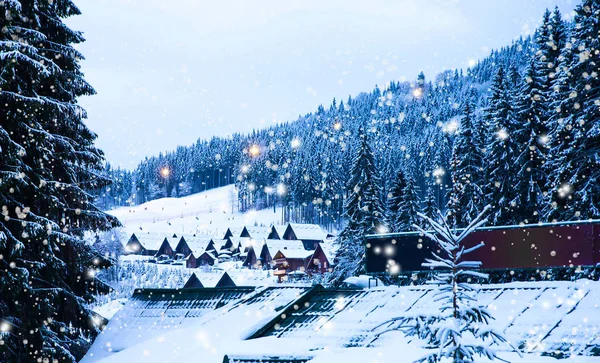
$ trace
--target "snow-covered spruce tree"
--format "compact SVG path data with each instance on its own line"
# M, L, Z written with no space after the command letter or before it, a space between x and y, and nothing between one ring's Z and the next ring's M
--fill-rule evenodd
M516 101L516 109L517 117L522 126L516 133L515 137L520 148L520 152L514 165L516 172L514 188L516 194L511 204L515 205L513 217L513 221L519 223L537 223L540 219L541 212L545 202L545 188L547 176L545 166L547 150L547 113L545 96L543 90L543 80L539 74L540 64L533 58L526 70L520 89L519 97Z
M405 232L413 230L413 226L418 220L417 214L421 211L417 187L413 178L409 176L406 180L406 184L403 190L401 198L398 205L398 210L394 221L395 227L398 232Z
M477 211L481 210L483 203L483 154L477 138L474 131L472 108L469 102L466 102L464 108L463 115L457 135L455 139L451 167L453 186L449 196L448 207L448 219L450 224L460 227L464 227L477 215Z
M380 197L381 191L380 180L371 148L366 135L361 135L351 171L351 179L348 185L349 193L344 206L344 216L349 222L339 235L338 242L338 250L335 258L336 264L328 283L336 285L340 284L348 277L362 273L364 269L364 259L365 253L364 236L371 233L375 233L382 224L384 217L384 210Z
M399 232L399 231L396 225L396 222L400 205L403 197L404 190L406 186L406 178L402 170L398 170L396 174L396 178L392 182L390 190L387 196L386 211L386 218L388 230L391 232Z
M492 360L499 358L493 346L508 342L499 332L493 330L488 324L493 317L486 307L477 304L476 294L477 289L468 282L472 279L487 279L488 275L478 271L482 262L466 260L465 256L484 245L483 243L467 248L462 244L466 236L488 221L483 217L490 207L486 206L481 214L475 217L467 227L459 233L445 222L440 214L440 223L422 214L418 215L427 221L433 232L426 231L418 226L414 225L423 235L429 238L439 247L440 253L433 253L433 258L427 260L422 266L437 270L431 283L437 285L434 300L441 302L440 312L425 312L403 317L399 321L400 326L407 336L416 336L425 342L424 347L432 352L416 361L432 363L450 361L456 363L474 362L479 356Z
M438 207L435 194L433 188L429 187L427 189L426 196L424 201L423 210L423 214L435 220L437 217L437 212L439 208Z
M68 28L61 19L80 13L70 0L39 1L4 0L0 4L0 121L0 277L0 362L56 361L73 363L82 357L90 343L89 338L98 332L93 324L91 311L86 308L86 300L91 298L88 292L90 282L89 271L98 263L104 263L103 258L82 240L84 231L111 228L119 223L92 205L92 196L85 191L105 186L109 182L101 177L103 154L93 145L96 135L84 125L85 112L77 103L77 96L94 94L94 89L84 80L78 61L83 57L71 45L84 41L81 34Z
M566 220L596 218L600 218L600 169L598 159L600 151L600 80L598 76L598 64L597 53L600 49L600 40L598 36L600 29L600 2L591 0L584 0L575 10L575 24L571 33L572 43L566 43L560 66L565 67L561 75L566 79L558 91L559 99L556 105L556 130L553 130L551 149L554 171L551 176L553 201L552 208L548 214L550 219Z
M515 134L516 128L513 110L511 104L511 90L507 87L507 83L503 69L500 67L492 82L491 89L491 94L488 100L489 104L484 111L485 116L492 128L493 133L490 138L486 158L488 162L486 166L487 181L485 191L485 201L494 207L489 221L495 225L505 225L512 222L512 213L513 207L510 202L514 199L514 191L512 187L514 180L514 174L513 163L518 152L518 146L515 141Z

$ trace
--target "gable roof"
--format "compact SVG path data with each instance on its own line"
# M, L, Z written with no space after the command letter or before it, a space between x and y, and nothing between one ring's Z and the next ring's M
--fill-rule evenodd
M200 280L198 278L195 273L192 273L192 274L187 281L183 287L184 289L191 288L202 288L204 287Z
M223 236L223 240L227 239L229 237L239 237L242 230L242 227L228 227Z
M215 286L216 287L235 287L236 285L232 278L231 278L227 272L225 272L222 276L221 278Z
M313 264L313 262L317 255L319 255L319 251L320 253L321 251L327 260L326 262L330 265L332 264L333 259L330 259L330 257L328 255L324 250L321 243L319 243L314 251L312 251L313 253L310 257L307 263L307 266L312 266Z
M210 332L210 343L217 348L219 356L206 355L208 363L221 363L224 355L252 358L259 352L266 358L314 356L320 362L347 361L338 355L342 351L348 356L369 349L376 353L391 346L398 347L385 353L385 357L396 357L408 346L397 339L403 335L399 329L397 318L409 313L413 315L439 311L441 303L432 298L436 290L431 286L386 287L371 289L328 289L318 286L308 289L295 286L282 286L252 289L240 297L232 297L233 292L244 288L151 290L142 304L132 311L131 306L140 300L135 295L110 322L96 340L82 363L95 362L112 354L110 362L124 361L129 357L139 356L156 346L158 337L166 337L166 344L182 345L182 341L197 342L199 332ZM478 286L477 300L489 309L496 319L491 321L490 328L501 331L514 346L525 346L524 350L539 355L563 354L577 359L581 355L592 355L600 346L597 328L600 324L600 314L596 314L600 293L600 282L587 280L578 281L526 282L483 285ZM155 350L146 360L150 362L162 362L172 357L172 349ZM185 352L194 357L205 352L201 343ZM521 361L535 360L534 355L527 355ZM348 361L362 362L374 360L357 358ZM203 292L211 298L202 298L194 296ZM221 301L227 295L229 300Z
M148 232L144 233L139 233L138 231L135 235L142 246L147 250L152 250L157 251L160 247L167 236L163 233L152 233Z
M288 225L271 225L269 235L265 238L268 239L282 239L287 226Z
M274 258L274 257L278 251L293 251L291 250L305 251L311 253L313 251L308 251L304 248L304 244L299 240L267 240L263 242L266 244L266 245L270 255ZM290 252L291 255L293 252Z
M207 236L182 236L179 241L177 247L181 244L185 243L192 252L196 257L202 254L211 241L211 238Z
M240 233L240 237L247 237L251 238L255 240L261 240L266 239L269 235L271 231L271 227L261 226L244 226L241 232Z
M293 249L289 250L278 250L274 256L273 254L273 259L285 258L290 259L304 259L308 258L313 255L314 251L310 250L306 250L302 249L303 250L296 249Z
M302 240L312 240L321 241L327 238L327 234L319 225L313 224L303 224L289 223L284 234L289 235L291 231L295 235L295 239Z
M108 357L110 361L130 361L132 357L141 356L143 351L149 349L156 353L163 350L170 360L174 359L171 349L164 349L165 345L156 346L158 337L166 338L168 342L195 342L200 349L205 350L198 335L200 331L213 332L220 332L223 338L242 337L246 336L256 328L258 316L268 320L284 307L296 301L309 287L308 286L286 286L253 288L245 287L136 290L133 296L119 312L111 319L106 327L98 336L81 363L96 362ZM223 356L228 353L237 353L236 344L232 344L229 351L222 351L216 356L210 354L206 357L208 362L222 362ZM164 361L155 353L145 359ZM179 356L181 360L192 360ZM142 350L132 354L137 348ZM211 341L215 338L211 333Z

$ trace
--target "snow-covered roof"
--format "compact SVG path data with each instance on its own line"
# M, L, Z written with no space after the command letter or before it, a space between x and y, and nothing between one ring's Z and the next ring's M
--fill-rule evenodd
M287 225L273 225L269 228L276 230L275 231L280 239L283 238L283 235L285 232Z
M230 269L226 271L237 286L266 286L276 283L276 278L267 271L260 270L240 269ZM202 283L206 287L215 287L215 286L224 274L224 271L215 270L203 271L199 270L194 272L196 276Z
M231 242L232 241L234 248L239 246L240 245L243 247L249 246L251 243L253 239L246 237L230 237Z
M244 228L248 233L250 238L254 239L255 240L262 240L267 238L271 231L271 227L265 226L245 226ZM243 230L239 233L243 233L244 231Z
M320 245L327 258L330 263L333 263L338 248L336 244L331 243L328 239L328 241L320 243L319 245Z
M212 237L202 236L183 236L188 246L192 251L195 257L197 257L203 253L208 245Z
M170 234L163 233L141 232L135 232L135 235L142 246L147 250L158 250L166 237L168 240L169 238L173 239ZM171 246L174 248L177 243Z
M279 254L284 256L285 258L292 259L304 259L313 255L314 251L311 250L299 249L282 250L280 249L271 257L275 258L275 256Z
M289 225L292 229L297 239L302 240L323 240L327 238L327 234L319 225L313 224L305 224L289 223Z
M223 236L227 235L228 230L230 233L231 231L232 237L239 237L241 232L242 232L243 227L228 227L223 235Z
M214 245L216 250L218 251L228 240L226 239L222 239L212 238L211 241L212 241Z
M272 287L250 288L246 287L222 288L207 288L160 290L138 290L121 311L117 313L98 337L89 351L81 362L85 363L94 362L109 356L111 361L138 361L142 356L146 359L172 360L174 347L169 343L162 345L169 339L182 345L182 349L197 348L215 337L213 332L221 331L223 336L247 335L255 329L256 323L260 324L278 314L277 310L290 304L306 291L308 287L294 286ZM139 352L126 349L131 347L145 347ZM215 362L223 362L222 353ZM165 354L164 358L160 359L160 354Z
M290 251L300 251L307 252L311 254L315 251L309 251L305 250L303 243L299 240L266 240L265 242L272 258L279 250L284 251L290 253L294 253ZM255 249L256 253L260 254L261 249Z
M416 342L407 344L394 319L400 316L431 310L439 311L439 303L432 298L434 291L432 286L389 287L370 289L325 289L318 286L307 290L288 286L251 289L236 296L235 289L221 289L222 297L217 297L214 289L190 289L190 293L182 293L183 290L156 290L144 292L144 298L134 297L110 322L89 351L83 362L91 362L110 355L103 363L129 361L144 355L144 362L160 362L201 355L204 363L222 363L224 355L257 357L264 356L312 356L315 362L361 362L397 360L400 355L407 361L414 361L424 354ZM541 354L561 352L566 355L579 355L600 347L600 282L584 280L573 282L536 282L483 285L478 293L478 301L486 305L496 319L490 327L504 332L513 345L522 346L527 354L522 359L508 353L500 355L514 362L553 362L553 358L540 358ZM206 295L196 292L200 290L208 290ZM577 361L594 362L586 359Z

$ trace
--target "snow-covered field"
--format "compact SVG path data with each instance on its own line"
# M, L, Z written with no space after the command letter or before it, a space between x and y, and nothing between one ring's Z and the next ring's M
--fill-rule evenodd
M262 225L281 224L281 209L277 208L274 213L272 208L255 211L239 212L237 206L237 196L233 184L210 190L181 198L163 198L132 207L122 207L107 212L118 218L123 223L125 232L127 236L135 232L163 232L167 234L198 234L222 236L228 227L241 227L245 225Z

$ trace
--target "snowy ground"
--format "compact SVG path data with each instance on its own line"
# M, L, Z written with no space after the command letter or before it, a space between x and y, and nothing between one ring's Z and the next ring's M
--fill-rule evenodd
M241 227L245 225L261 225L268 226L272 224L281 224L281 208L277 208L274 213L272 208L256 211L249 211L241 214L237 208L237 195L234 189L234 185L230 185L181 198L164 198L148 202L137 206L123 207L109 211L108 213L118 218L123 223L125 232L128 236L132 233L141 231L150 232L163 232L167 234L202 234L218 236L222 236L228 227Z

